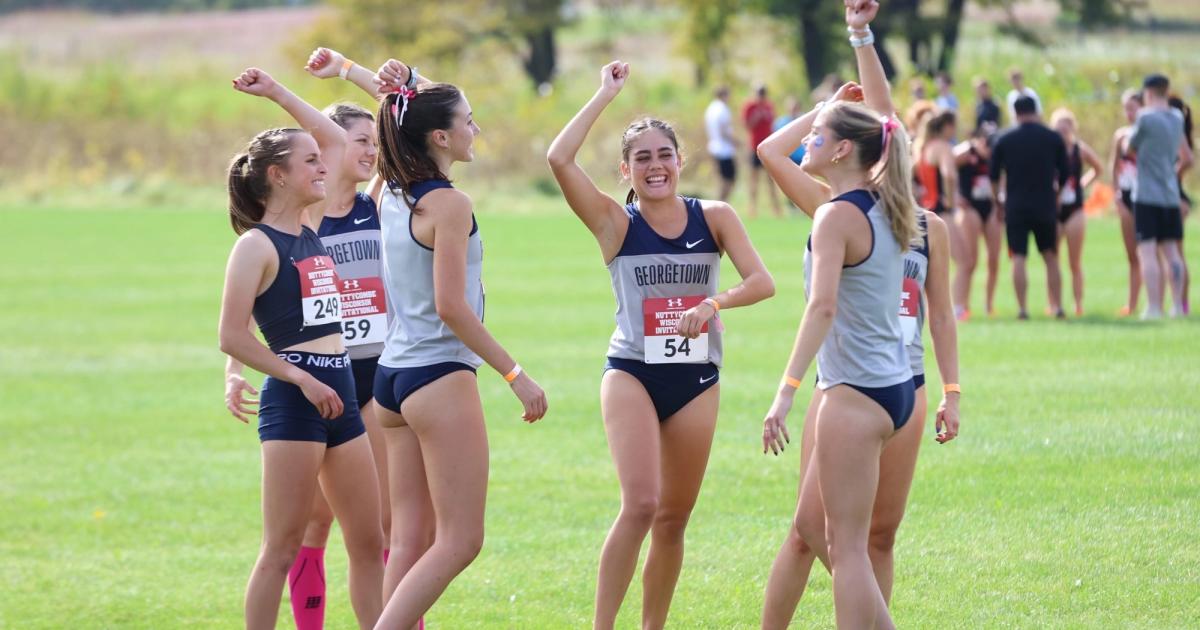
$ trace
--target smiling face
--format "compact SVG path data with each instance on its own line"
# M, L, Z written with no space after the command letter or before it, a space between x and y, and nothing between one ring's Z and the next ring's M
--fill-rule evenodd
M272 191L281 191L294 197L299 204L307 205L324 199L326 195L325 178L327 170L320 156L320 150L314 138L309 133L295 133L291 140L290 152L283 166L272 165L268 170L268 181Z
M372 177L378 153L378 146L374 121L366 118L356 118L346 130L349 143L346 148L343 168L345 173L357 183L367 181Z
M682 159L674 139L664 130L653 125L627 140L628 149L620 166L621 174L629 180L638 197L647 200L660 200L675 197L677 188L679 175L682 165Z

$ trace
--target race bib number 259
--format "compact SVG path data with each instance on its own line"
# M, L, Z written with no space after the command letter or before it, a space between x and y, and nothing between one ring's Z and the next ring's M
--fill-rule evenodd
M704 324L701 334L692 340L677 334L677 326L684 313L704 300L705 296L686 296L675 298L648 298L643 301L644 327L644 361L649 364L668 363L705 363L709 361L709 340L708 323Z
M299 274L304 327L341 322L341 313L338 280L332 259L328 256L320 255L307 258L295 263Z

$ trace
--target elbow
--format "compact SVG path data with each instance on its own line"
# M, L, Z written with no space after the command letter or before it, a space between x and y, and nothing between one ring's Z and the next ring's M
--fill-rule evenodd
M466 306L462 302L453 300L435 300L435 306L436 312L439 318L448 326L453 329L459 325L463 318L463 313Z
M769 272L764 272L763 275L761 294L760 300L765 300L774 297L776 293L776 287L775 282L772 276Z
M818 321L824 323L831 323L834 319L837 313L836 302L832 300L814 299L808 306L806 310L806 317L814 318Z
M227 332L222 330L219 334L219 348L222 353L232 357L237 345L237 344L235 335L232 335Z

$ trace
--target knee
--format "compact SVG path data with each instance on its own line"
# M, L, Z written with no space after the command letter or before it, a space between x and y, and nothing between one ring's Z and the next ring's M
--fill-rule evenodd
M265 537L260 552L259 564L262 569L269 572L286 575L294 563L299 552L303 539L303 531L299 529L279 535Z
M466 528L446 535L444 540L440 536L434 543L435 547L445 547L451 558L451 562L458 570L462 570L477 558L482 549L484 541L484 530L481 522L477 527Z
M794 522L789 535L789 544L795 544L802 553L814 553L819 550L824 551L827 544L824 520L808 519L801 519Z
M320 513L314 513L307 524L304 535L304 539L308 541L324 541L328 539L332 524L332 514L325 512Z
M808 542L809 539L801 532L799 523L793 523L786 540L785 545L790 552L795 555L807 557L815 554L815 550Z
M827 532L827 547L831 564L837 564L839 560L861 554L866 554L866 540L858 540L851 536L845 535L837 535L834 531Z
M660 509L655 518L653 528L655 538L678 542L682 542L689 519L691 510L680 510Z
M657 495L647 493L623 499L619 519L624 523L635 527L641 530L649 529L654 522L658 514L659 504L659 499Z
M893 550L898 529L898 523L887 521L889 522L873 523L870 531L868 540L869 550L873 553L886 554L890 554Z

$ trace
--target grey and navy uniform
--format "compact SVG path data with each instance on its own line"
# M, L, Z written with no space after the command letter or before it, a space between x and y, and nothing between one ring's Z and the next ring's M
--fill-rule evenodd
M404 400L415 391L445 375L458 370L476 371L483 361L459 339L437 314L433 272L434 251L431 246L418 241L412 231L413 210L423 196L434 190L454 187L444 178L412 183L407 193L386 185L381 193L380 214L382 226L384 269L383 279L390 319L388 331L375 380L374 393L377 403L397 413ZM482 322L484 315L484 290L481 278L483 251L478 225L474 220L468 240L465 293L466 303Z
M359 407L363 407L371 399L375 370L387 334L389 310L384 296L381 227L375 202L370 196L360 192L355 195L351 210L342 217L323 216L317 233L330 258L334 261L339 281L342 318L343 340L351 360Z
M912 373L914 389L918 389L923 386L925 381L924 350L922 334L927 308L925 285L929 268L929 242L925 217L923 212L918 213L922 233L921 245L910 247L904 256L903 269L903 280L900 304L900 319Z
M607 266L617 304L616 328L610 340L605 370L614 369L629 373L642 383L654 404L659 420L664 421L718 381L722 355L722 337L719 324L707 326L695 340L676 335L674 326L685 311L718 292L721 250L708 226L701 203L695 198L681 197L688 218L683 233L671 238L660 235L649 225L636 202L624 207L629 223L621 248Z
M875 193L860 189L841 194L830 202L845 201L853 204L865 215L871 230L872 246L867 258L855 264L844 266L840 276L834 321L817 353L818 387L824 391L841 384L848 385L878 403L888 413L897 431L911 415L915 400L909 356L902 330L898 307L903 283L905 254L892 232L889 221ZM811 235L804 256L805 292L807 298L811 291L813 262Z

